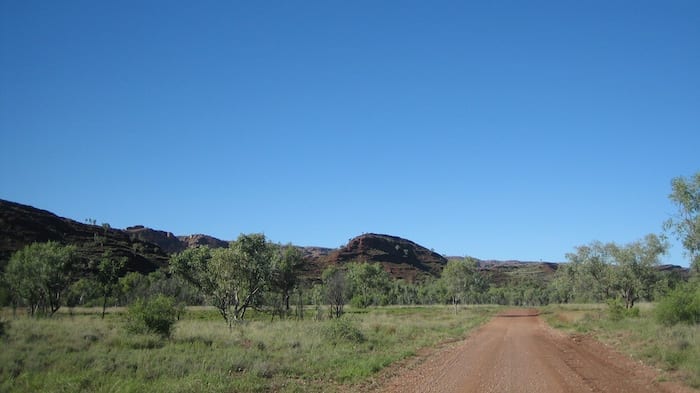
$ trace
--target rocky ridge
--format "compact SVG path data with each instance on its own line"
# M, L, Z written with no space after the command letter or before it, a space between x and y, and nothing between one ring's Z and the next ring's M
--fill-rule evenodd
M65 244L74 244L80 246L81 257L86 260L97 258L108 248L117 256L124 256L128 258L127 270L148 273L167 266L170 255L192 247L204 245L211 247L228 247L227 241L203 234L177 236L170 232L148 228L142 225L131 226L123 230L102 226L86 224L58 216L48 211L0 199L0 271L12 253L31 243L52 240ZM323 270L330 265L342 266L351 262L380 263L392 277L410 282L420 281L428 277L438 277L449 260L460 257L445 257L414 242L400 237L383 234L366 233L349 240L346 245L336 249L320 247L299 247L307 263L302 274L312 280L319 280ZM547 281L559 267L559 263L510 261L478 260L479 269L490 274L495 281L506 280L514 274L523 274ZM688 269L673 265L661 265L657 269L686 275Z
M132 238L127 232L105 226L85 224L69 219L58 216L50 212L25 205L4 200L0 200L0 267L4 266L14 252L34 242L56 241L62 244L73 244L79 246L80 257L87 267L87 261L99 258L105 250L111 250L114 256L127 258L127 270L148 273L167 265L169 255L157 245L137 238Z

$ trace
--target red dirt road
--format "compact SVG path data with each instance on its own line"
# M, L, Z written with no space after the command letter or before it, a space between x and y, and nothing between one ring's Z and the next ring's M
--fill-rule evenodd
M673 384L655 382L657 373L587 337L566 335L547 326L539 317L536 310L513 310L496 317L476 331L466 340L429 356L424 362L406 370L401 370L382 385L381 392L442 392L627 392L634 393L657 392L688 392L692 390Z

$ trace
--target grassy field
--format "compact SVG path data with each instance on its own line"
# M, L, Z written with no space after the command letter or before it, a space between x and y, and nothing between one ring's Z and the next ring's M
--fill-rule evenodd
M692 326L681 324L670 327L659 324L653 319L653 304L640 304L640 317L630 317L614 320L609 317L606 305L560 305L544 307L544 315L551 326L573 332L592 334L601 341L645 363L662 370L662 379L678 380L695 388L700 388L700 325Z
M351 312L338 320L271 320L264 315L230 329L212 309L192 309L177 323L173 337L169 339L148 335L132 335L125 332L123 313L117 310L100 319L98 310L76 310L72 315L61 313L46 319L14 317L6 309L3 314L4 332L0 342L0 392L70 392L85 391L108 392L246 392L251 391L322 392L351 390L391 363L413 355L420 348L433 345L439 342L464 337L471 329L487 320L496 308L489 307L464 307L456 315L452 307L390 307Z

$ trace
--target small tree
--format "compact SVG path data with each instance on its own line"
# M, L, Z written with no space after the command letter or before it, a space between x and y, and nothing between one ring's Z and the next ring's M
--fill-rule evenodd
M372 264L364 262L360 263L351 263L347 265L346 279L348 286L348 296L353 306L363 308L372 305L379 305L386 302L389 293L391 279L380 263Z
M104 251L100 260L93 264L95 271L95 280L99 288L100 294L103 298L102 307L102 319L104 319L108 300L119 287L119 277L123 274L127 259L126 257L117 257L112 254L111 250Z
M481 289L480 287L483 280L480 280L479 274L477 268L477 261L473 258L468 257L463 259L456 259L449 261L443 270L441 277L443 284L447 290L451 301L454 307L455 314L457 311L457 304L466 300L469 295L474 292Z
M599 302L611 298L613 291L612 260L609 247L601 242L596 241L586 245L576 247L576 252L565 254L569 262L565 271L573 293L572 297L579 301L590 301Z
M272 248L263 234L252 234L248 235L240 235L237 240L231 243L230 248L231 254L230 258L231 280L232 308L234 319L243 319L248 308L254 304L259 296L269 285L272 256Z
M95 280L87 277L83 277L72 283L67 292L66 299L66 305L71 308L85 304L86 302L99 296L99 289Z
M343 314L343 310L346 299L346 282L345 271L334 266L330 266L322 272L322 278L326 300L330 306L330 313L331 317L335 316L337 318Z
M205 246L186 250L173 256L171 260L171 271L189 282L203 293L217 309L230 327L235 321L243 319L248 308L252 306L265 288L269 285L272 254L270 245L262 234L242 235L227 248L210 249Z
M17 298L24 300L29 307L31 316L38 312L44 315L52 315L60 308L64 301L64 296L69 287L75 279L77 267L76 248L72 246L64 246L56 242L50 241L45 243L34 243L25 247L13 254L6 268L5 279Z
M270 282L272 289L280 295L281 304L285 315L289 314L290 310L290 298L292 291L300 284L300 272L305 262L302 254L299 249L291 245L276 248L271 269L271 277Z
M613 243L608 246L614 261L613 278L612 288L618 293L624 302L625 308L631 309L638 300L644 296L651 297L657 277L654 267L659 264L659 257L666 252L667 244L654 234L646 235L644 240L631 243L625 246L618 246Z

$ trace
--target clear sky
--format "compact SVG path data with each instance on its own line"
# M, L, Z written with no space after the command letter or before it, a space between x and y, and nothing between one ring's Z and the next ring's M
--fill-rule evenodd
M574 247L595 240L627 243L656 232L675 209L668 199L671 178L700 171L700 1L325 1L56 1L0 0L0 197L45 209L82 222L88 217L121 228L138 224L179 234L204 233L231 240L241 233L263 232L274 242L337 247L365 231L402 236L447 255L471 255L479 258L562 261ZM688 265L678 244L664 262Z

